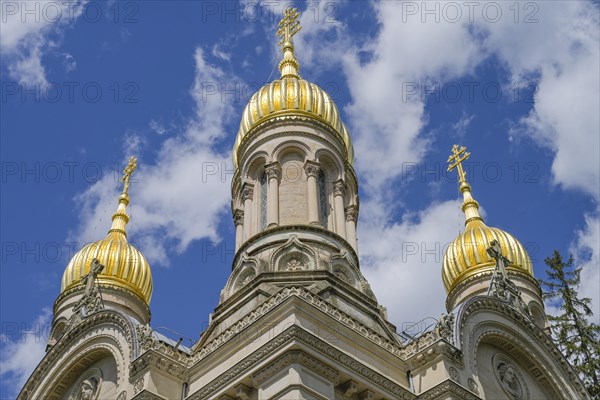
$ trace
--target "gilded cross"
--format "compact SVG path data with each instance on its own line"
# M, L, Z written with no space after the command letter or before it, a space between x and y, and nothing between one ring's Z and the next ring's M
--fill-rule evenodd
M133 173L137 167L137 160L136 158L132 156L129 161L127 166L125 168L123 174L122 182L124 182L124 185L123 194L127 194L130 183L130 178Z
M292 43L292 37L301 30L300 22L297 20L300 14L296 8L286 8L282 20L278 23L279 28L277 32L277 36L281 37L279 44L281 46L285 46L285 43Z
M461 183L466 182L466 176L462 166L462 162L468 159L471 153L466 152L466 147L461 147L459 150L459 146L455 144L452 149L453 154L449 157L447 162L451 164L448 167L448 171L453 171L456 167L458 171L459 182Z

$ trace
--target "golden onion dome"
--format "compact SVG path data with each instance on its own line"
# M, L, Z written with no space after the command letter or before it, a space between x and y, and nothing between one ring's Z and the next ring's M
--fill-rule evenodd
M491 242L496 240L500 245L503 256L509 260L508 269L510 271L523 273L533 277L533 270L530 258L523 245L510 234L498 228L487 226L480 215L478 202L472 198L471 188L466 179L461 163L469 157L470 153L465 153L465 147L459 149L456 144L453 149L453 154L448 160L451 164L448 170L458 167L460 190L463 195L463 201L462 210L466 216L465 229L447 248L444 256L442 268L442 277L445 288L448 294L460 283L472 276L484 272L494 270L496 262L488 253L487 249L491 246Z
M79 285L83 287L82 278L90 272L92 261L97 258L104 268L97 278L99 285L111 286L128 290L138 296L149 306L153 288L151 269L143 254L127 241L126 226L129 220L126 210L129 200L128 190L129 178L136 166L136 160L132 157L128 166L125 170L125 175L123 179L125 183L123 192L120 196L117 212L112 216L112 226L106 238L86 245L78 252L74 256L67 265L62 278L61 293L68 289Z
M233 150L233 157L234 165L238 167L238 149L255 127L270 119L289 115L310 117L326 124L335 132L344 144L348 162L353 163L354 152L348 131L341 119L339 111L335 103L329 94L317 85L301 78L298 73L299 64L295 57L292 36L301 28L295 20L298 15L297 10L291 9L281 22L278 35L282 36L281 44L283 48L284 57L279 66L281 73L281 78L265 85L253 95L244 110Z

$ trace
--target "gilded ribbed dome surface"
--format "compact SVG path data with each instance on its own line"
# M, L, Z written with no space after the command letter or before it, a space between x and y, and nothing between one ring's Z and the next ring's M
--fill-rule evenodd
M317 85L301 78L299 74L299 64L294 53L293 37L301 28L298 19L299 15L297 9L288 9L283 20L279 24L280 30L276 33L281 39L280 43L283 53L283 58L279 64L281 78L265 85L252 96L243 113L239 129L233 150L233 157L234 165L238 167L238 151L241 145L251 134L254 128L265 121L282 116L290 116L309 117L324 123L333 129L345 146L346 158L349 163L353 162L354 152L347 128L341 120L339 111L330 95Z
M64 272L62 280L61 293L70 288L79 285L83 286L82 278L90 272L92 261L96 259L105 267L97 276L98 282L102 285L113 286L128 290L137 295L148 305L151 298L153 287L151 271L148 263L143 254L127 241L126 225L130 221L126 211L129 200L128 190L131 175L136 168L136 160L133 156L125 169L123 178L124 186L123 192L120 196L117 210L112 219L112 226L106 238L86 245L71 259Z
M255 126L269 119L283 115L295 115L311 117L325 123L337 133L345 145L348 161L352 163L354 154L352 144L346 126L342 121L337 107L331 96L317 85L295 76L289 76L274 81L264 86L252 96L243 113L233 152L234 160L237 166L237 151L240 145Z
M482 272L494 270L496 262L488 253L487 249L491 246L491 242L495 240L499 243L502 255L509 260L508 269L525 273L533 277L533 270L530 258L524 247L518 240L508 233L500 229L486 226L479 212L479 204L472 196L470 186L466 179L466 175L461 163L470 157L465 147L460 148L454 144L452 155L447 159L450 164L448 171L457 168L461 192L463 196L462 210L466 216L465 229L447 248L444 257L442 268L442 276L445 289L449 293L461 282L472 276Z
M153 287L150 267L147 261L140 251L127 242L126 236L119 232L110 232L106 238L86 245L71 259L63 275L61 292L76 285L83 285L80 280L90 272L92 261L96 257L105 268L97 277L100 284L112 285L130 290L139 296L148 305L150 301Z
M529 256L524 247L518 240L508 233L495 227L489 227L480 221L473 221L467 224L466 228L448 247L444 257L442 271L443 281L446 291L449 292L459 283L472 275L486 270L493 271L496 261L486 252L493 240L497 240L501 247L502 253L510 262L509 267L533 276L532 264Z

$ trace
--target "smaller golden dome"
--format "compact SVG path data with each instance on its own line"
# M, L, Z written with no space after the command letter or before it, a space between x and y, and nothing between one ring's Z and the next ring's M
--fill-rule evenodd
M117 211L112 218L113 222L106 238L86 245L71 259L64 272L62 280L61 293L68 289L79 285L83 287L82 278L90 272L92 262L96 257L105 268L97 277L99 284L126 289L137 295L148 305L151 298L153 287L151 271L147 261L140 251L128 242L125 227L129 220L126 210L129 200L128 192L129 178L136 166L136 160L132 157L128 166L125 171L124 181L125 185L123 192L119 198L119 205Z
M294 9L287 9L282 20L279 25L278 35L282 37L281 43L284 56L279 65L281 73L281 78L265 85L253 95L244 110L233 150L234 167L238 167L238 150L241 144L247 139L253 128L268 120L285 115L301 116L307 116L322 122L334 130L345 146L348 163L353 163L354 151L346 125L341 120L339 110L330 95L317 85L300 78L298 73L299 63L295 57L292 36L300 30L297 19L299 15L298 11Z
M456 144L453 149L454 154L447 160L452 163L448 169L449 171L458 166L458 172L461 192L463 196L463 202L462 209L466 216L465 229L447 248L444 256L442 268L442 277L445 288L448 294L460 283L472 276L487 271L493 271L495 267L495 260L486 252L493 240L497 240L500 245L503 254L510 262L508 266L508 271L520 272L533 277L533 270L530 258L524 247L518 240L508 233L500 229L486 226L479 213L479 204L472 198L470 186L467 182L461 163L469 157L470 153L465 153L464 147L459 150Z

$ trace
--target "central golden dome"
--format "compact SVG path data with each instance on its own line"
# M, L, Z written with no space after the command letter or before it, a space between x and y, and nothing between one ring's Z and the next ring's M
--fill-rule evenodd
M485 272L492 272L495 267L495 260L486 252L495 239L500 245L502 253L510 262L507 269L513 272L526 274L533 279L533 270L530 258L524 247L518 240L508 233L495 227L488 227L484 222L479 213L479 203L472 198L471 188L466 179L461 163L468 158L470 154L465 152L465 148L460 149L455 145L453 150L454 154L448 161L454 163L448 168L451 170L458 166L460 189L464 199L462 209L466 216L465 229L447 248L444 256L442 268L442 277L445 288L448 294L461 283L470 277Z
M239 129L233 150L233 160L236 168L238 164L238 151L242 143L247 140L254 128L266 121L283 116L289 116L308 117L324 123L334 131L343 143L345 148L347 161L352 164L354 155L353 147L346 126L341 120L337 106L329 94L317 85L301 78L298 73L299 65L295 57L292 37L300 28L297 22L294 22L298 15L286 16L280 25L281 29L278 33L282 38L281 44L283 48L284 57L279 66L282 75L280 79L274 81L264 86L254 94L244 109ZM297 14L296 10L290 11Z
M61 287L61 293L72 287L79 286L83 287L82 278L90 272L92 261L96 258L105 267L97 277L99 284L125 289L137 295L145 304L149 305L153 288L152 277L150 267L143 254L127 241L126 225L130 219L125 210L130 200L127 191L129 184L129 177L135 168L135 158L132 158L124 176L125 186L123 192L119 198L119 205L117 211L112 218L113 222L106 238L86 245L71 259L64 272Z

